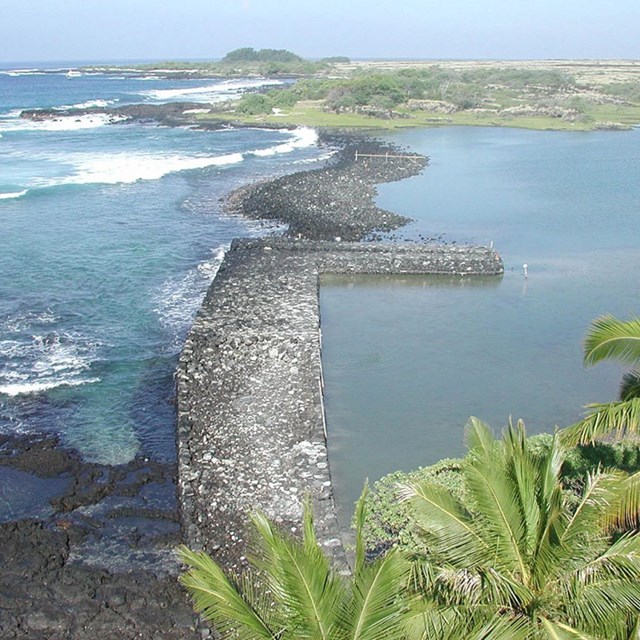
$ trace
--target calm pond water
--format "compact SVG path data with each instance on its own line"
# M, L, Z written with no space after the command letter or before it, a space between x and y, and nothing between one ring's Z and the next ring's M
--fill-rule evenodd
M614 399L623 367L608 363L586 370L581 363L581 340L591 319L606 312L622 317L640 313L640 187L636 176L640 153L640 131L578 133L534 132L511 129L452 128L405 131L389 139L431 157L431 165L421 176L379 187L378 205L415 219L398 235L403 239L443 236L447 242L493 244L505 260L505 276L478 280L438 277L325 277L320 289L330 457L338 503L346 524L365 478L372 481L395 469L411 469L464 453L464 423L473 414L500 430L511 416L524 419L531 433L568 425L581 417L585 403ZM528 264L528 279L523 276L523 263Z

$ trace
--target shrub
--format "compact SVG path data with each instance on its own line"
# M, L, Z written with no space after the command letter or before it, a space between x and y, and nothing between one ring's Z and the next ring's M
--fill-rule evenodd
M266 95L255 93L247 93L241 97L237 104L236 109L237 112L248 115L256 115L260 114L271 113L273 105L272 101Z

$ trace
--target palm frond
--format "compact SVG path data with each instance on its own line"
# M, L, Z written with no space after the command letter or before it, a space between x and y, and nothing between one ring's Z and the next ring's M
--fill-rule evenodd
M295 631L295 637L299 638L330 639L338 617L338 611L344 595L344 589L341 580L332 570L328 559L314 541L312 514L307 502L303 518L304 539L302 543L283 534L261 514L252 515L252 520L267 550L265 555L270 558L273 566L263 566L265 578L279 605L286 610L289 624Z
M553 622L543 617L541 620L543 627L549 640L601 640L560 622Z
M454 566L471 566L492 556L492 551L478 532L469 515L458 501L447 489L428 481L399 485L398 494L400 499L410 501L414 511L415 522L427 535L436 552L441 551Z
M218 632L224 635L231 634L240 640L274 640L277 636L277 630L272 629L267 619L268 607L264 607L262 611L257 610L248 599L205 552L194 552L183 546L178 549L179 558L190 567L189 571L180 577L180 582L186 587L194 601L194 609L215 625Z
M598 403L587 405L589 412L585 418L577 423L561 430L558 434L564 447L591 444L605 437L609 437L619 440L629 436L640 435L640 398L633 398L626 401L607 403Z
M475 416L471 416L465 425L465 443L469 451L474 451L478 457L482 457L485 459L494 459L501 447L501 443L497 441L490 426Z
M354 518L354 522L356 534L356 550L354 572L357 576L365 566L366 552L366 545L364 540L363 533L366 515L366 500L368 492L368 484L365 482L361 495L356 504L356 508Z
M633 371L625 373L622 378L619 393L619 400L626 401L631 399L640 397L640 371L634 369Z
M617 359L624 363L633 365L640 362L640 318L633 318L627 321L621 321L610 315L606 315L595 319L590 326L584 342L584 363L589 366L606 359Z
M625 484L624 474L618 472L598 470L588 474L580 501L569 519L561 540L568 553L575 552L578 544L587 536L594 536L605 529L608 521L614 518L613 510L620 502Z
M520 420L515 427L510 422L503 436L504 448L504 461L506 474L513 489L523 525L523 549L526 554L534 554L540 547L540 531L553 531L554 518L547 518L547 509L540 509L547 506L554 498L558 483L557 478L551 483L542 482L544 473L548 473L550 467L530 452L524 423Z
M519 573L525 582L529 579L530 571L525 554L525 539L526 529L524 519L522 518L518 502L517 489L508 479L499 464L494 463L493 468L473 462L466 470L468 492L477 506L482 523L482 530L485 536L490 539L495 553L494 561L498 567L506 567L511 571Z
M493 619L472 629L468 634L464 636L465 640L529 640L532 636L533 626L527 618L520 616L496 615Z
M566 620L588 633L609 639L627 639L626 630L629 618L636 618L640 613L640 541L637 536L623 536L601 554L582 566L569 577L564 587L564 595Z
M380 638L404 638L403 619L407 613L406 601L402 597L405 591L411 564L395 550L391 550L371 565L363 565L354 577L351 602L344 612L341 627L347 631L350 640L376 640Z
M610 529L636 529L640 528L640 471L624 478L621 488L616 495L616 499L610 503L605 516L605 526Z
M489 606L496 610L518 610L522 608L523 603L531 602L535 595L524 585L507 574L501 573L490 567L472 571L465 569L454 569L442 566L434 578L430 592L436 597L438 601L449 606L462 606L468 608L472 608L480 606Z

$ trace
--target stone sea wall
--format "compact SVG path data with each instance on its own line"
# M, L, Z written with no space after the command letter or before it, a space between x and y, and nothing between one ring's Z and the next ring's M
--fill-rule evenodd
M179 493L185 542L195 549L205 549L229 567L242 565L247 552L247 513L258 509L293 533L299 528L304 498L311 495L320 544L340 563L345 563L334 504L326 442L326 433L322 391L321 344L319 301L320 276L325 273L431 274L494 275L503 273L502 259L492 250L482 247L316 241L273 238L235 241L225 257L186 342L177 371Z

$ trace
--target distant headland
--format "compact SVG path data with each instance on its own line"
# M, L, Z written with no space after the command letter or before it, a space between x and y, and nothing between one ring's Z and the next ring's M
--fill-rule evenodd
M404 127L457 125L502 126L547 130L627 129L640 123L640 60L381 60L353 61L343 55L308 61L291 51L244 47L230 52L217 62L165 62L127 67L127 71L171 77L212 78L265 77L280 80L281 84L247 92L241 99L215 105L208 112L194 114L193 119L199 122L219 122L285 126L392 129ZM122 72L122 67L100 67L103 72Z

